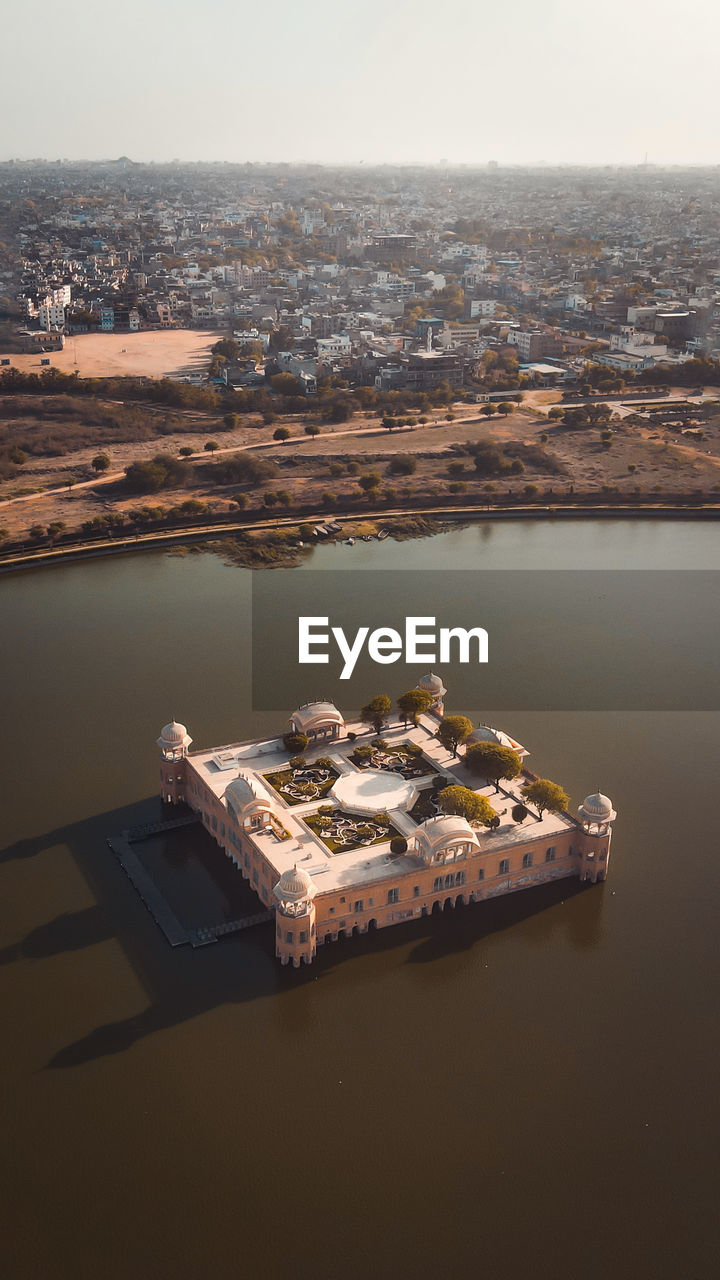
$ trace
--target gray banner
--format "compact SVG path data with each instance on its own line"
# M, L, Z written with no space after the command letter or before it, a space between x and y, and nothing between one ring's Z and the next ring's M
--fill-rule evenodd
M252 676L254 709L288 712L304 701L327 697L350 712L381 691L395 698L428 670L436 670L452 690L451 704L533 710L715 710L720 708L718 641L720 634L720 574L715 571L395 571L312 571L282 570L253 573ZM483 645L471 637L467 662L461 661L458 639L447 639L444 653L442 629L479 629L487 633L487 663L476 660ZM328 619L310 624L315 640L310 651L327 662L301 663L299 645L302 619ZM428 635L419 653L413 654L407 619L422 618L421 630ZM374 661L371 654L391 657L393 661Z

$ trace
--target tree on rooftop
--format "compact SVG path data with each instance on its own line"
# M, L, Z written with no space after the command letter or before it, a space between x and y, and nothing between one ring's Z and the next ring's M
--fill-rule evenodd
M488 826L496 814L489 801L469 788L459 785L452 785L446 787L438 792L436 798L445 814L458 815L473 823L479 823Z
M418 725L418 716L428 711L432 704L432 696L424 690L416 689L411 689L397 698L397 705L406 725L409 719L414 726Z
M393 707L390 698L385 694L373 697L360 711L360 722L371 725L376 734L380 734L386 719Z
M538 820L541 821L545 811L560 812L567 809L569 802L569 796L559 785L548 779L539 778L522 787L523 794L530 803L534 804L538 811Z
M512 807L511 814L513 821L519 824L522 824L528 816L528 811L525 805L521 804L517 804Z
M442 744L448 751L452 751L454 755L458 755L457 749L459 744L465 741L473 729L473 724L466 716L456 715L443 718L438 727L437 736Z
M520 775L522 767L520 757L513 749L494 742L477 742L467 748L464 758L465 765L471 773L485 778L494 783L495 791L499 790L499 779L512 780Z
M101 473L109 469L111 459L107 454L103 453L95 456L92 460L91 465L96 473Z

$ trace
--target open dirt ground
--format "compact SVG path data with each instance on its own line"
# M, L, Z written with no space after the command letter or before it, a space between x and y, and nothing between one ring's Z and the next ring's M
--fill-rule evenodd
M9 357L13 366L24 372L41 372L41 359L49 359L51 367L68 374L76 372L83 378L141 376L158 378L166 376L186 376L206 373L210 362L210 350L223 334L213 330L162 330L133 333L102 333L84 334L68 338L64 350L40 354L24 354L12 353Z

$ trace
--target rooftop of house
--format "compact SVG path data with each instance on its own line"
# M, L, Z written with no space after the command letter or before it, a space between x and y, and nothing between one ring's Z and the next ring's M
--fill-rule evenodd
M545 843L578 824L567 814L546 813L539 822L532 811L522 825L511 819L512 806L524 802L521 790L528 776L502 783L499 793L491 786L480 786L463 764L462 756L456 758L434 737L438 722L429 716L421 716L419 726L396 724L383 730L382 739L392 748L408 742L421 747L420 776L411 778L409 787L399 773L386 771L386 783L371 783L369 775L350 758L356 746L373 745L373 734L360 721L346 726L357 738L326 739L309 746L304 755L309 767L320 757L329 757L341 781L338 789L342 810L331 792L301 803L287 804L268 780L268 775L287 771L290 755L280 738L239 743L188 753L188 764L224 805L225 790L241 775L252 782L255 793L269 796L274 814L289 835L281 840L270 827L250 834L278 877L297 864L310 873L318 894L384 882L422 868L422 861L412 853L392 854L389 840L334 853L304 820L323 806L334 804L336 812L356 815L359 823L372 812L395 802L399 807L386 810L393 828L408 840L419 824L409 813L419 795L431 789L437 772L444 776L447 785L460 784L487 798L502 821L497 829L477 828L481 852L495 855L518 844L536 840ZM363 792L377 785L377 801ZM354 794L360 795L361 804L351 811Z

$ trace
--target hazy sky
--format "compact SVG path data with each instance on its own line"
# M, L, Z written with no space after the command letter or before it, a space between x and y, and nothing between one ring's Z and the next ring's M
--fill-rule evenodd
M720 7L716 0L542 0L268 0L252 4L244 0L0 0L0 157L110 158L254 161L485 163L489 158L504 162L639 163L646 155L654 163L720 163L720 96L717 89Z

